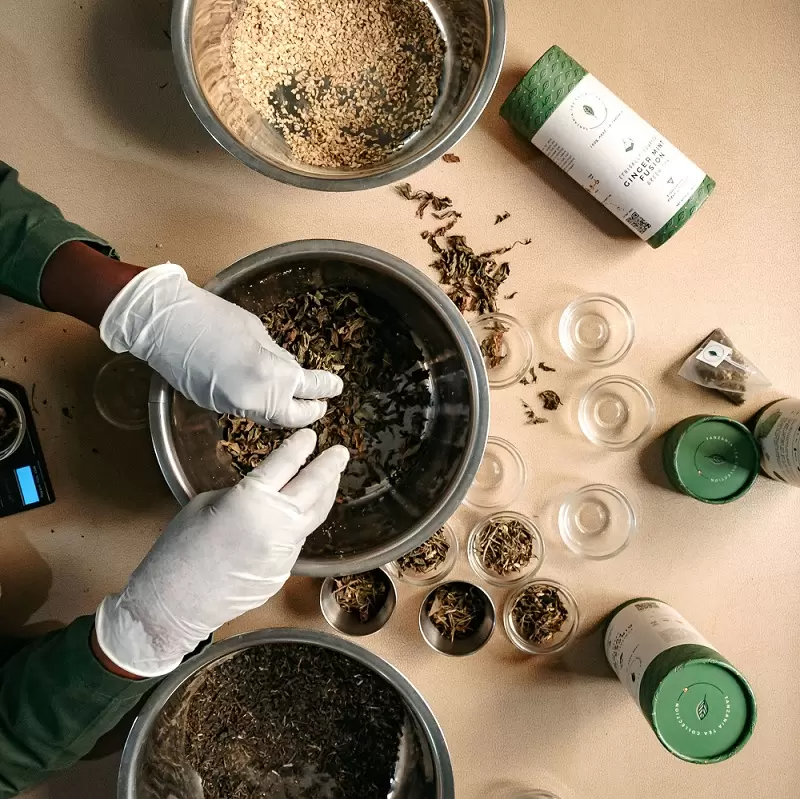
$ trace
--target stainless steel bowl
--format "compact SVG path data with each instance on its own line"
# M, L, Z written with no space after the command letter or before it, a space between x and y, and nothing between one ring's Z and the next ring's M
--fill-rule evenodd
M336 630L344 634L357 637L371 635L382 629L387 623L393 614L397 604L397 592L393 581L385 569L374 570L387 587L387 594L383 604L373 618L365 622L360 621L356 614L348 611L341 607L335 595L336 587L335 578L329 577L324 580L320 589L320 609L328 624Z
M416 172L451 149L474 125L488 102L499 76L505 47L505 14L503 0L426 0L441 30L447 49L439 96L430 124L408 141L385 161L358 169L339 169L311 167L294 159L282 138L243 98L227 72L221 41L221 36L236 0L174 0L172 42L177 71L185 94L194 112L213 138L229 152L252 169L280 181L301 187L329 191L361 190L385 185Z
M205 288L255 312L301 292L327 285L344 285L365 291L391 306L414 333L430 374L432 400L426 437L403 478L393 483L388 490L371 498L336 505L323 526L307 540L294 573L318 577L358 573L382 566L421 544L450 518L460 504L478 469L488 435L489 391L482 356L465 320L442 290L419 271L388 253L356 243L327 240L306 240L280 245L248 256L216 276ZM166 382L155 376L150 392L150 421L152 440L161 469L175 497L183 504L198 493L234 485L238 477L227 456L217 446L222 434L216 413L204 410L172 391Z
M468 637L451 640L443 635L436 627L431 620L428 612L436 592L441 586L433 589L427 594L420 607L419 618L419 628L424 639L430 647L441 654L456 657L471 655L478 651L486 645L494 632L496 624L496 612L494 604L488 593L475 584L464 581L453 581L442 585L471 589L479 594L484 604L484 616L477 630Z
M185 689L189 689L197 675L221 661L250 648L275 644L301 644L324 647L352 658L383 679L396 690L404 702L406 710L406 721L401 739L393 784L387 799L455 799L454 780L450 756L440 726L423 698L400 672L376 655L351 642L326 633L293 629L278 629L257 631L218 642L184 663L164 680L151 696L132 727L123 752L119 773L117 799L143 799L142 774L146 759L149 739L162 712L170 701L178 701Z

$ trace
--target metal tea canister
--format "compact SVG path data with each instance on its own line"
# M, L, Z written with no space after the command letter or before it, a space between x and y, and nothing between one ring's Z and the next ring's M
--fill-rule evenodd
M761 451L761 470L770 478L800 488L800 399L782 399L770 403L760 410L751 423L757 443Z
M742 424L728 417L699 415L686 418L667 432L663 444L663 465L669 481L678 491L705 503L722 504L733 501L745 495L756 481L759 469L759 451L753 434Z
M665 243L682 227L713 191L716 182L558 46L552 46L534 65L510 94L499 111L519 134L530 141L591 194L642 239L655 248Z
M605 634L605 653L611 667L637 703L662 744L674 755L689 762L703 764L721 762L739 752L752 735L756 721L756 701L751 688L740 672L673 608L660 600L638 597L620 605L610 614Z

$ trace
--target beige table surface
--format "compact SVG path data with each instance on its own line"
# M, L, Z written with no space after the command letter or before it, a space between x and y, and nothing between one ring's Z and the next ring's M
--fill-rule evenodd
M796 0L672 0L562 0L558 5L509 0L508 49L500 86L482 119L458 147L460 165L434 164L411 182L452 196L464 215L462 229L478 247L531 235L535 243L513 254L508 290L520 293L502 306L532 327L541 356L559 368L548 384L573 400L594 375L569 364L548 335L549 324L568 298L586 290L603 290L625 299L638 321L637 344L620 368L650 385L659 407L658 433L692 412L720 412L743 419L775 395L800 395L800 306L799 255L800 6ZM525 452L529 487L513 507L542 517L549 554L541 572L571 585L581 605L583 637L561 661L522 657L499 629L487 648L472 658L448 661L424 646L414 622L422 593L402 587L399 610L386 629L364 643L407 674L438 715L451 748L459 799L504 799L515 788L547 787L565 799L790 796L800 795L800 695L796 683L800 648L800 491L761 479L747 499L725 507L705 507L664 488L652 446L610 455L582 441L563 411L550 426L522 427L519 397L532 389L517 387L493 393L491 433L512 439ZM230 158L205 134L182 98L171 63L167 0L0 0L0 158L17 165L27 183L59 204L68 216L113 241L127 259L148 265L172 258L199 284L241 256L279 242L310 237L351 239L381 247L424 269L430 258L411 207L385 189L340 196L311 193L273 183ZM0 375L36 388L37 420L58 500L53 506L0 521L0 608L5 629L45 628L93 611L104 594L119 588L176 510L144 434L119 433L101 422L92 404L92 377L107 355L94 332L71 320L0 300ZM565 176L513 135L496 111L519 75L551 44L558 42L718 180L717 193L690 224L658 252L637 241ZM739 756L718 766L690 766L666 754L604 662L596 626L616 602L638 595L658 596L675 605L750 678L759 701L759 722L753 740ZM627 551L609 562L584 563L566 552L547 513L565 485L605 480L630 490L641 506L641 534ZM775 387L741 410L672 376L676 360L714 326L721 326L773 381ZM295 579L267 608L238 619L225 633L286 624L324 630L311 580ZM28 796L73 799L114 796L115 757L78 768ZM463 537L476 517L460 510L453 522ZM494 215L507 209L512 219L493 229ZM456 573L469 577L465 559Z

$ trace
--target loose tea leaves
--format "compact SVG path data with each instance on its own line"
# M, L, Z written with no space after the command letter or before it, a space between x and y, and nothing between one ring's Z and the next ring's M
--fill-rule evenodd
M413 191L410 185L407 183L395 184L395 189L404 199L419 202L416 212L416 216L422 219L426 209L430 206L436 211L441 211L452 207L452 200L448 197L441 197L429 192L422 190Z
M344 382L343 394L328 401L328 413L312 426L318 436L316 453L335 444L342 444L349 449L351 456L340 490L340 500L350 500L363 495L370 487L397 476L406 461L419 450L426 423L425 410L429 404L428 374L421 363L422 355L407 328L397 318L377 315L366 306L367 298L338 287L327 287L297 296L278 304L260 318L276 342L296 357L301 366L310 369L322 369L339 374ZM235 467L244 475L256 466L292 432L265 427L245 418L224 415L219 422L225 430L225 439L219 444L230 456ZM394 441L390 449L385 446L386 440Z
M502 576L521 571L536 557L534 535L526 525L518 519L507 517L500 517L489 521L477 537L476 544L476 552L483 566L488 570Z
M480 348L488 369L494 369L501 365L508 356L507 348L504 342L505 334L509 332L510 328L499 320L495 320L488 328L485 336L481 342Z
M418 574L426 574L439 568L444 562L450 549L450 544L445 536L444 528L440 528L434 535L406 555L399 558L396 562L398 570L402 575L406 572L414 572Z
M539 362L538 367L541 371L546 372L556 372L556 369L551 367L547 365L543 362Z
M539 392L538 396L542 402L544 409L550 411L555 411L563 403L560 397L555 391L549 390L546 390Z
M527 425L537 425L539 424L548 423L549 420L543 417L538 416L532 407L525 401L521 400L525 412Z
M519 292L518 291L514 291L504 296L504 299L509 300L510 300L514 299Z
M526 640L538 645L548 643L561 631L568 619L569 613L557 589L543 585L534 585L523 591L513 606L511 613L512 620L519 635Z
M156 721L145 759L143 799L188 799L201 796L207 799L373 799L390 795L405 717L403 700L391 686L373 672L345 655L317 646L294 644L269 644L249 649L206 669L183 685Z
M494 224L497 225L510 218L511 214L508 212L503 212L505 213L496 215Z
M379 612L386 600L388 590L386 580L380 572L372 571L333 579L335 586L334 595L340 607L347 612L357 615L362 623L368 622Z
M442 160L446 163L460 163L460 158L456 155L452 153L446 153L442 156Z
M457 584L450 584L439 587L431 600L427 611L429 618L440 634L451 641L468 637L476 632L483 620L486 611L484 601L476 589L471 586L461 586Z

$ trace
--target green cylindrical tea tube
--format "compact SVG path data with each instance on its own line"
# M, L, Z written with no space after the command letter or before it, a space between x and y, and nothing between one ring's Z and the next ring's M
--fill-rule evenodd
M741 750L753 733L757 714L755 697L745 677L670 605L652 598L637 598L621 604L609 616L604 637L606 657L617 676L638 704L663 746L676 756L691 763L708 764L726 760Z
M800 399L782 399L773 402L762 408L751 423L757 443L761 452L761 468L765 475L775 480L794 486L800 487Z
M759 453L754 437L744 425L728 417L700 415L689 417L676 425L667 432L663 442L663 465L667 476L675 489L700 501L712 504L724 504L740 498L748 492L757 478L759 465Z
M640 237L655 248L665 243L682 227L713 191L715 182L665 138L559 47L553 45L534 65L510 94L499 111L518 133L533 143Z

